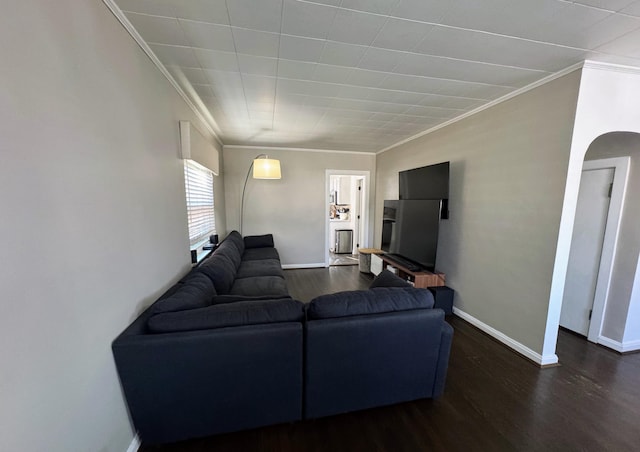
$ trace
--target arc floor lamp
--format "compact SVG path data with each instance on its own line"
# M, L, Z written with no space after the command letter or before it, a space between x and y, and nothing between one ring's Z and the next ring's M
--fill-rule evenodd
M280 161L276 159L271 159L265 154L260 154L254 158L250 166L245 179L242 194L241 203L240 232L242 235L243 229L244 205L245 193L249 177L253 168L253 179L269 179L273 180L277 179L281 179L281 172Z

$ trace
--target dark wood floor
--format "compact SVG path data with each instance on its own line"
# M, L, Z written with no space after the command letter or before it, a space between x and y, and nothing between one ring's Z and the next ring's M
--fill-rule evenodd
M156 448L142 447L141 451L183 451L187 452L218 451L444 451L640 451L640 354L620 355L564 331L559 332L558 354L562 366L542 370L459 318L448 318L455 330L445 393L440 400L423 400L314 420L274 426L194 440ZM358 267L334 267L326 269L286 270L286 276L292 296L307 302L318 294L367 287L372 278L358 273Z

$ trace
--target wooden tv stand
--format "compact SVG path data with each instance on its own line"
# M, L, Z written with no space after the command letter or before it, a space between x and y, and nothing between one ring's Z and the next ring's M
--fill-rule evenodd
M438 272L434 273L427 271L419 271L415 272L388 258L384 254L379 256L383 262L383 268L386 268L389 264L398 270L398 276L413 283L415 288L421 288L445 286L445 274Z

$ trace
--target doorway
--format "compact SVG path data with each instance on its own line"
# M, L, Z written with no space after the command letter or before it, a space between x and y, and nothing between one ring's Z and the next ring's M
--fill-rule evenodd
M629 162L629 157L586 161L583 166L576 211L560 319L560 326L584 336L590 341L597 342L601 332L608 295L618 234Z
M327 170L326 180L327 194L326 208L325 213L327 220L325 231L326 266L345 265L357 265L359 261L358 249L367 246L368 225L369 171L349 171Z

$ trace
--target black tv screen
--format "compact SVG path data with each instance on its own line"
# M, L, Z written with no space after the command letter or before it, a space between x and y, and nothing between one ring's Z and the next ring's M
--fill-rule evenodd
M399 196L400 200L434 200L438 199L443 200L441 212L441 218L445 219L449 218L448 208L449 188L449 176L450 162L441 163L399 172Z
M398 255L411 261L428 271L435 271L435 267L441 206L441 200L384 200L382 242L381 247L385 252Z

